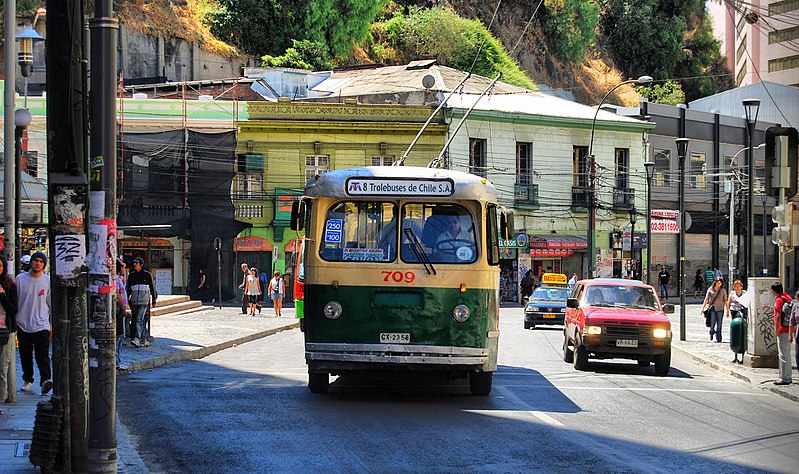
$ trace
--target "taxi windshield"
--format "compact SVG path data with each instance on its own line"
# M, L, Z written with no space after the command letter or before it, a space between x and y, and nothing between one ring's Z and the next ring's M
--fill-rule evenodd
M642 287L622 285L615 286L611 285L592 285L587 288L583 302L591 306L604 307L627 307L637 309L645 309L655 311L660 310L653 289L646 287Z
M561 301L565 302L569 294L569 290L562 288L537 288L533 293L530 298L531 301Z

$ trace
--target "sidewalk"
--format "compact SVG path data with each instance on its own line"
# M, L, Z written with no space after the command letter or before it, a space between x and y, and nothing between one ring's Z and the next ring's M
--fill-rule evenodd
M686 341L680 341L680 313L679 300L672 298L668 302L675 302L675 312L669 315L672 327L672 347L675 352L679 351L687 355L696 361L723 373L764 389L769 390L795 402L799 402L799 373L794 365L792 385L782 386L773 385L773 381L778 380L778 368L754 368L731 362L735 356L729 346L729 329L730 319L725 317L724 324L723 343L710 342L709 329L705 326L704 319L700 312L701 308L701 300L694 304L686 304ZM795 364L795 358L792 352L792 364Z
M298 327L293 308L284 308L282 318L276 318L272 309L265 306L262 313L254 317L241 314L239 307L228 307L189 314L152 316L152 335L156 338L149 347L136 348L124 344L121 351L122 364L129 365L128 371L117 371L118 377L124 377L126 372L150 369L169 363L200 358L225 349L286 330ZM0 417L0 474L40 472L39 468L30 464L29 455L37 403L49 399L49 396L41 396L38 387L38 376L33 390L27 393L19 391L22 371L17 353L17 371L16 404L0 403L3 413ZM118 463L118 473L146 473L147 469L139 458L121 423L117 417Z

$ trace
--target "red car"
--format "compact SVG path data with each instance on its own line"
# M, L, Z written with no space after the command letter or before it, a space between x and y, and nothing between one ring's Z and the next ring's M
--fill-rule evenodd
M666 375L670 369L672 332L670 322L663 309L653 287L636 280L614 279L593 279L579 281L568 300L564 326L563 357L566 362L573 362L576 370L587 370L589 358L600 359L621 358L637 360L639 366L648 366L653 361L657 375ZM673 312L673 306L668 305L669 312Z

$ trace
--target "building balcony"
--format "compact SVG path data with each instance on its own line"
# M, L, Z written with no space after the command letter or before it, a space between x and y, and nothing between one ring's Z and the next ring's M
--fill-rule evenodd
M587 210L589 206L590 198L589 188L582 186L572 186L572 190L571 207L574 210Z
M629 210L634 209L635 195L635 190L630 188L621 188L613 187L613 204L612 206L613 210Z
M520 183L516 182L514 186L514 201L515 205L530 206L539 206L539 198L538 185L531 183Z

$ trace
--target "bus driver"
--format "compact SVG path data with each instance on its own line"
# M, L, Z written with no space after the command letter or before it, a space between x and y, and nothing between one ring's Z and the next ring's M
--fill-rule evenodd
M471 233L461 228L461 224L460 217L456 215L449 215L444 217L445 230L437 239L434 249L434 253L437 257L446 261L456 262L457 261L472 261L474 254L474 243ZM469 249L468 255L460 254L457 251L462 248Z

